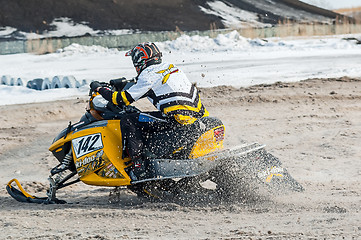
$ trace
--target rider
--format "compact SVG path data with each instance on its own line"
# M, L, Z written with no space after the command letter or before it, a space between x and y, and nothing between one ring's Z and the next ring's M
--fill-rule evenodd
M172 64L162 62L162 54L158 48L154 43L146 42L137 45L125 54L131 56L133 64L137 72L137 83L126 90L118 92L101 86L99 82L95 81L90 84L91 89L98 92L107 100L117 105L121 106L128 105L141 98L147 97L150 101L159 111L145 113L132 113L121 119L121 129L131 158L134 164L131 176L133 180L137 180L151 177L146 165L146 159L150 156L143 149L143 142L142 131L158 131L172 128L176 128L192 124L198 119L210 115L201 102L198 91L194 84L191 84L185 74L176 66Z

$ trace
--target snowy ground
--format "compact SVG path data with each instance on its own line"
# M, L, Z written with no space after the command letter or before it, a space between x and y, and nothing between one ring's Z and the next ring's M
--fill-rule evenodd
M343 1L335 0L300 0L303 2L313 5L323 8L332 10L333 9L349 8L361 6L359 5L361 4L359 0L341 0Z
M219 35L215 40L208 37L192 36L183 36L174 41L157 43L164 55L164 60L179 65L186 73L191 81L202 87L209 87L223 85L242 87L258 84L270 84L278 81L291 82L312 78L326 78L347 76L354 77L361 77L361 45L356 44L355 40L344 40L344 38L361 38L361 35L283 39L247 39L240 36L236 31L225 35ZM135 72L130 59L124 56L125 52L94 46L88 47L77 45L72 45L55 53L44 55L26 54L0 55L0 77L5 75L14 78L21 78L24 83L35 78L47 78L51 79L55 76L73 76L81 82L84 78L88 82L93 80L104 81L120 77L134 78ZM54 89L42 91L37 91L21 87L11 87L0 85L0 105L47 101L67 98L88 93L88 86L78 89Z
M201 99L212 116L220 118L225 125L227 146L236 146L245 141L266 144L269 152L278 157L290 174L305 188L305 192L286 195L270 194L269 199L262 196L247 197L255 192L253 188L244 188L241 197L229 191L231 198L238 197L233 201L221 201L216 197L204 201L184 198L182 202L149 202L137 197L129 191L122 189L118 199L109 197L110 188L91 186L80 183L59 190L57 196L70 204L52 205L19 203L10 197L4 187L11 178L17 178L28 192L40 197L44 196L48 187L47 179L51 168L58 164L48 149L54 137L71 122L77 122L85 110L87 97L41 103L0 106L0 229L0 239L35 239L39 240L78 239L126 239L177 240L256 239L269 240L298 239L361 239L360 213L361 209L361 121L361 80L340 78L330 80L316 79L295 83L279 84L238 89L229 87L202 88ZM139 109L145 109L147 101L142 101Z

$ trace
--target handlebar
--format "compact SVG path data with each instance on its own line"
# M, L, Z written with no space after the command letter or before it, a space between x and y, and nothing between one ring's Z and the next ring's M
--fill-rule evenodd
M99 82L102 87L110 87L110 84L105 82ZM89 90L89 94L87 95L92 96L93 92L91 88Z
M128 89L130 87L136 83L137 79L138 78L127 79L123 77L122 78L114 79L110 80L109 83L105 82L99 82L102 87L107 87L112 89L116 91L120 91ZM93 95L92 94L92 92L90 88L89 96Z
M113 79L109 81L110 85L114 87L116 91L121 91L125 89L125 88L129 88L131 85L135 84L137 79L135 78L129 79L125 79L127 78L121 77L123 78Z
M120 91L128 89L130 87L136 83L137 79L138 78L127 79L123 77L124 78L113 79L108 82L110 83L104 82L99 82L99 83L102 87L106 87L112 89L110 90ZM120 113L118 112L123 111L129 113L136 112L140 112L140 110L133 106L121 106L115 105L111 102L108 102L106 108L111 111L115 113ZM92 96L93 94L92 90L90 88L89 96Z

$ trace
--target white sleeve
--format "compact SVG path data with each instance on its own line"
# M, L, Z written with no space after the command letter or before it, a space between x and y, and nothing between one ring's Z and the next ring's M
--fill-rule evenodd
M131 96L136 102L138 100L143 96L150 90L151 90L157 80L157 76L151 72L149 71L145 71L148 69L146 69L139 75L137 83L131 87L127 90L126 90Z

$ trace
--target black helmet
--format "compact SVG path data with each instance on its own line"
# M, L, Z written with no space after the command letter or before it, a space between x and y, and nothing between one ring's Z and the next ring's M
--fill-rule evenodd
M147 67L154 64L158 64L162 62L162 54L157 46L153 43L148 42L144 42L139 44L132 49L126 53L126 56L131 56L132 58L133 64L137 71L138 75Z

